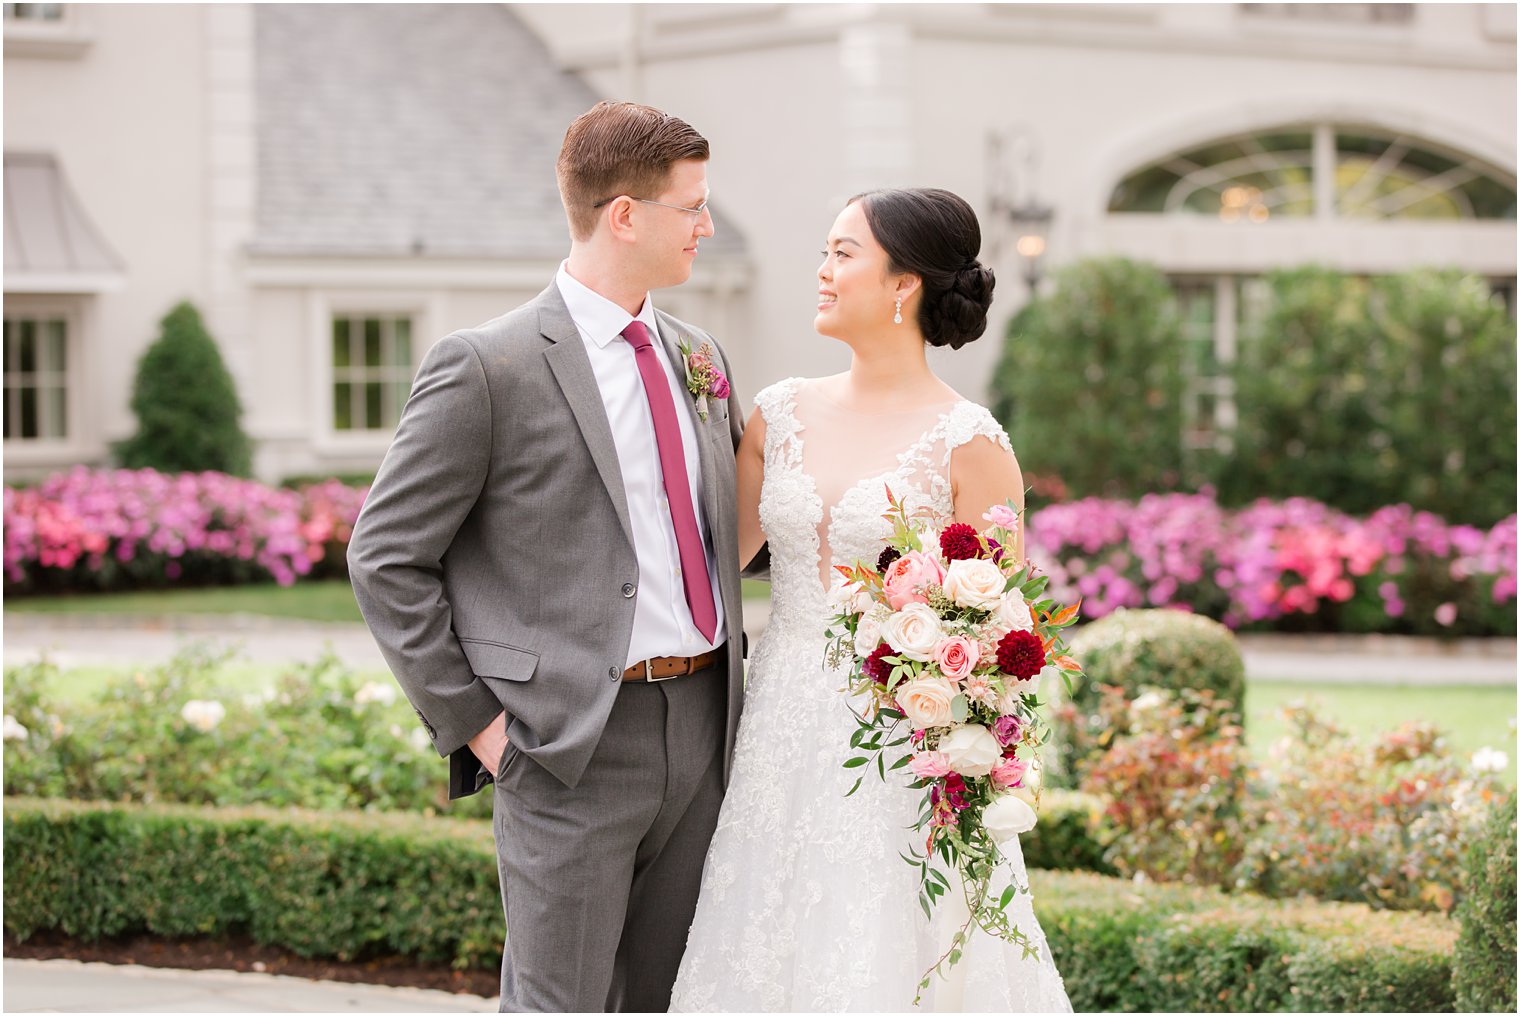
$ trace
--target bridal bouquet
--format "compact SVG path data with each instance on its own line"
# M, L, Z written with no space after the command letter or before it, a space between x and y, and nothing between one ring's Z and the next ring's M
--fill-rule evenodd
M847 768L875 767L881 779L906 768L910 787L925 791L917 829L928 829L924 850L902 856L920 870L920 903L927 915L952 884L936 866L939 861L958 872L971 915L918 986L921 993L934 973L957 962L973 923L1034 955L1035 947L1005 912L1016 893L1028 890L1012 884L996 899L991 899L991 879L1001 857L999 844L1035 826L1040 773L1039 752L1051 732L1040 716L1039 675L1049 667L1069 683L1081 668L1067 653L1061 632L1076 621L1079 604L1063 607L1042 596L1048 580L1008 554L1022 520L1011 504L994 505L983 518L991 524L985 533L958 522L941 528L915 517L887 490L893 534L877 562L840 566L830 596L828 666L850 668L849 692L867 702L851 740ZM845 796L859 789L863 775ZM903 753L888 761L890 749Z

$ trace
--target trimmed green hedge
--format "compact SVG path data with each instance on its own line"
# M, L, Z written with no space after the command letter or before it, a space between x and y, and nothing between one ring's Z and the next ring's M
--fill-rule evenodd
M1514 1012L1516 1007L1516 935L1517 895L1516 798L1514 794L1494 809L1480 837L1472 844L1467 861L1469 892L1455 913L1461 930L1456 948L1453 978L1457 999L1463 1011Z
M501 915L490 823L399 814L324 814L291 810L150 807L8 798L5 803L5 928L21 940L48 928L86 939L136 932L175 936L241 933L304 955L350 959L390 953L489 969L499 963ZM1282 903L1210 890L1133 883L1086 872L1035 871L1031 877L1040 919L1077 1011L1389 1011L1452 1011L1451 964L1456 928L1435 915L1379 912L1351 904ZM1062 810L1042 801L1042 823L1053 832L1082 806L1069 800ZM1037 838L1025 842L1031 858L1044 849Z

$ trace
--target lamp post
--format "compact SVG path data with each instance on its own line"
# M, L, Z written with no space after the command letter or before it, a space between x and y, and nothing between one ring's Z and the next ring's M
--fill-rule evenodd
M1006 227L1014 236L1014 248L1023 260L1023 276L1032 297L1041 277L1041 266L1054 214L1051 207L1040 202L1034 197L1032 181L1038 161L1038 151L1031 128L1016 126L990 132L987 139L990 204L998 223L994 236L999 236Z

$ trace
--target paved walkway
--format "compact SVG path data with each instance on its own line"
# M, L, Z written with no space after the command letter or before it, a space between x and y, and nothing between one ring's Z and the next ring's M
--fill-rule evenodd
M329 649L346 665L360 671L386 672L386 665L367 630L360 624L311 622L247 615L180 615L169 618L5 612L4 619L4 659L7 664L25 663L44 654L63 667L158 663L168 659L185 645L197 642L236 647L247 660L270 663L310 662ZM1250 681L1360 683L1516 685L1516 641L1512 639L1459 640L1448 644L1433 639L1387 636L1335 636L1244 635L1240 641ZM746 629L753 644L769 618L768 603L746 604Z
M5 1012L270 1012L496 1012L498 1005L495 999L430 990L310 980L295 977L226 971L190 971L62 960L5 959L3 1005Z

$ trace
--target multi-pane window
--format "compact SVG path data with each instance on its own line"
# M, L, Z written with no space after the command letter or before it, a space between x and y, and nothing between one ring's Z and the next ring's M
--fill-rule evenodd
M395 427L409 392L413 375L411 318L407 316L345 316L334 316L332 324L333 428L337 431L387 430Z
M1232 370L1240 343L1249 342L1268 311L1269 289L1261 277L1224 275L1208 277L1177 277L1172 280L1182 330L1182 364L1186 380L1184 388L1184 449L1189 452L1210 449L1228 452L1236 416Z
M4 321L4 440L58 440L67 437L67 324L63 318L51 316L5 316Z
M1127 175L1116 187L1108 204L1111 212L1207 215L1228 223L1252 224L1284 219L1316 218L1462 220L1515 220L1516 186L1511 176L1472 157L1436 148L1407 135L1371 128L1320 124L1221 138L1169 156Z
M9 22L58 22L64 18L64 5L59 3L4 3L4 21Z

